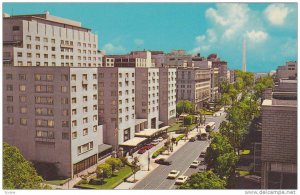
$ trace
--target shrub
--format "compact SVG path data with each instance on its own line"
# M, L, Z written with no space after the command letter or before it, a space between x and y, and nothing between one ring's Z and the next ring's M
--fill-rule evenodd
M95 179L91 179L89 182L89 184L94 185L100 185L104 184L104 179L100 178L99 179L93 178Z
M159 155L166 150L168 149L166 148L168 147L164 146L162 147L153 153L152 158L155 158Z
M176 137L176 142L180 140L184 137L186 136L184 135L180 135Z
M187 126L192 124L193 120L191 116L187 116L185 117L184 118L184 125Z
M117 169L117 170L120 169L121 165L122 167L122 161L120 159L116 158L107 158L109 159L105 160L105 163L109 164L111 166L112 170L113 171Z
M80 183L81 184L88 184L87 179L85 178L83 178Z
M99 164L97 167L96 171L97 175L97 178L107 178L112 176L112 169L110 165L106 163L102 163L104 164Z
M127 158L122 156L123 157L119 157L119 159L120 159L122 163L122 167L124 167L124 166L129 164L128 161L128 159Z

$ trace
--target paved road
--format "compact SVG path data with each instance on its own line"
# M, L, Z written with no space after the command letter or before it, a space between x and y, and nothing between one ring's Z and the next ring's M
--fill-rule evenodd
M141 181L132 189L170 189L174 187L175 180L167 179L166 178L170 171L174 169L178 170L182 173L181 174L186 172L192 162L199 157L200 153L208 146L208 142L206 141L197 141L193 142L190 142L185 145L181 148L167 160L172 160L172 165L169 166L161 165L158 167ZM199 148L197 149L195 151L195 148Z
M168 159L172 161L172 165L168 166L162 165L159 166L136 185L133 189L174 189L178 186L175 185L175 180L170 179L166 179L168 174L171 170L175 169L180 171L180 175L184 175L189 176L194 173L199 171L199 168L195 169L193 168L189 168L190 164L195 160L202 160L199 157L200 153L206 149L209 144L208 141L198 141L193 142L189 142L181 148ZM216 122L216 130L218 130L220 124L225 118L226 114L222 111L217 113L217 116L207 116L206 122Z

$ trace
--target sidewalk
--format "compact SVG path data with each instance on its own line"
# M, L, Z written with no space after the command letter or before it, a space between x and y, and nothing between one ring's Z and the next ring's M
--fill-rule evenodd
M150 155L150 163L149 167L150 171L148 171L148 161L147 156L148 158L148 152L145 153L139 156L136 153L132 156L138 156L139 160L140 160L141 170L136 173L135 178L137 180L139 180L135 183L131 183L130 181L133 181L134 178L133 175L126 180L130 182L123 182L118 186L114 189L131 189L140 181L159 166L158 164L154 162L156 160L151 158L152 154L158 149L163 146L166 141L166 140L163 141L152 150L151 148ZM189 140L185 140L183 139L179 141L177 146L173 144L173 152L169 152L169 154L166 150L163 154L159 155L156 159L163 158L167 159L171 156L178 150L187 143L189 142ZM194 130L190 131L188 138L189 136L189 138L197 135L197 129L195 128ZM179 136L181 134L176 134L176 136L174 132L171 132L173 133L169 133L174 137L175 137ZM130 157L129 162L133 159L131 158Z

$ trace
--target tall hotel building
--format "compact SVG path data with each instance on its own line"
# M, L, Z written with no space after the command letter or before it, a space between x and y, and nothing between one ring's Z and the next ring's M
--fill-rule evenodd
M80 22L74 21L53 16L48 13L43 14L10 16L4 14L3 23L3 84L4 88L3 99L3 135L4 141L19 148L26 159L33 161L51 163L55 164L61 176L71 177L83 170L97 163L98 159L98 147L103 144L103 126L98 124L98 72L97 67L101 66L102 61L101 54L97 51L98 45L97 35L93 34L90 29L82 27Z
M135 82L135 68L102 67L98 68L99 84L99 119L100 124L105 124L105 128L103 136L104 138L104 142L114 146L114 150L120 144L134 137L135 129L135 105L136 99Z

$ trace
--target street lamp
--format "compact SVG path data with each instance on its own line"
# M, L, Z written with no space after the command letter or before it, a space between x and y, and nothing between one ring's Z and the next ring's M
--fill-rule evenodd
M150 171L150 151L148 151L148 171Z

